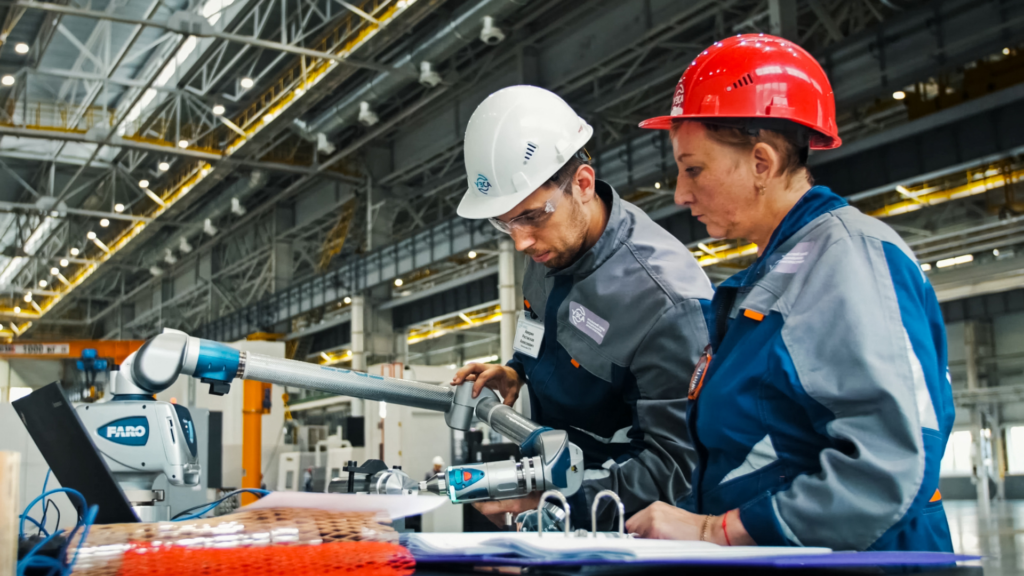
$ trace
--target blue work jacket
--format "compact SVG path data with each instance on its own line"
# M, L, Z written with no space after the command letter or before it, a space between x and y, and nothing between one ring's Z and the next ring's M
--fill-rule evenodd
M721 514L738 507L744 528L759 545L823 546L838 550L879 550L952 551L951 537L938 488L940 463L954 418L944 326L935 293L908 246L889 226L856 210L824 186L812 187L789 212L754 265L723 282L713 298L712 358L697 399L688 406L688 427L699 457L691 494L679 505L698 514Z

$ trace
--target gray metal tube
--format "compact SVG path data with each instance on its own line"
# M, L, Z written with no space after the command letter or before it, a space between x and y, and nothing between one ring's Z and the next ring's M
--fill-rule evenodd
M488 397L480 400L476 407L476 414L479 419L489 424L491 428L508 438L520 444L524 441L534 432L543 426L526 418L517 412L493 398Z
M358 115L360 102L365 101L377 103L393 95L413 80L407 74L401 73L399 69L418 66L420 62L426 61L438 64L463 46L478 40L483 16L491 16L499 20L513 13L527 4L531 0L481 0L453 18L451 22L427 40L394 62L392 66L395 70L381 73L337 104L311 121L308 126L309 133L322 132L330 136L354 122Z
M371 375L361 372L322 366L305 362L270 357L246 351L242 359L244 366L243 378L364 399L387 402L445 413L449 410L454 396L453 386L438 386L395 378Z

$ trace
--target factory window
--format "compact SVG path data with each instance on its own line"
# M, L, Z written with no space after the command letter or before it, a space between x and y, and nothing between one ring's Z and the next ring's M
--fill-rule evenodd
M1007 472L1010 474L1024 474L1024 426L1009 426L1006 431Z
M13 386L9 388L9 401L12 402L19 399L24 397L31 393L33 389L29 387ZM1 396L0 400L2 400Z
M969 430L953 431L949 439L941 464L940 475L945 476L960 476L971 475L973 470L972 459L972 435Z

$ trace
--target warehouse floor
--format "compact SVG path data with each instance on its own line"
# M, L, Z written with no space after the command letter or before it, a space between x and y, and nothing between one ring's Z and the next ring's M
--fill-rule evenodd
M1004 576L1024 574L1024 500L1016 500L1003 503L992 503L990 519L979 518L977 502L965 500L947 500L945 504L955 551L959 553L981 555L985 557L982 563L986 576Z

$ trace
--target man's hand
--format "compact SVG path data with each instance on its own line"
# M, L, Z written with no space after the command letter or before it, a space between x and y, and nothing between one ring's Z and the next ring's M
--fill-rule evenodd
M663 502L655 502L632 517L626 523L627 533L635 533L644 538L680 540L700 540L702 531L709 516L695 514ZM737 508L726 513L727 519L725 526L728 531L728 539L723 531L723 516L712 516L707 525L706 541L721 545L745 546L756 545L742 524Z
M501 396L505 405L512 406L519 395L522 384L516 371L509 367L501 365L471 363L458 370L451 384L460 385L466 382L473 382L473 398L476 398L484 387L497 391Z
M505 528L505 513L510 512L513 516L513 521L518 514L531 510L536 510L539 504L539 499L540 495L537 493L532 493L522 498L492 501L473 502L472 505L482 514L500 528Z

